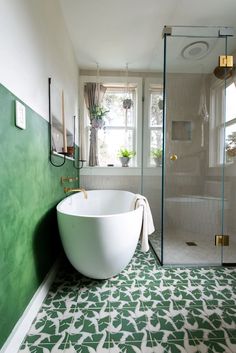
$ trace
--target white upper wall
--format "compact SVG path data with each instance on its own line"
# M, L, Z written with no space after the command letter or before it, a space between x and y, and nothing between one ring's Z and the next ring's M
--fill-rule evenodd
M0 0L0 83L6 87L45 119L48 120L48 77L52 77L52 84L56 83L58 91L64 89L65 99L65 113L71 120L69 128L71 131L72 119L73 115L78 115L78 68L71 42L66 29L59 5L58 0Z
M96 62L102 70L124 70L127 63L129 64L129 70L142 71L154 71L163 72L163 45L162 32L164 25L199 26L236 26L236 0L127 0L59 0L61 5L70 36L73 42L80 68L87 69L96 69ZM178 59L185 44L180 39L174 42L177 56L173 57L174 62ZM201 39L192 38L188 40L194 42ZM188 35L190 30L186 28L184 32ZM169 60L171 57L167 50Z

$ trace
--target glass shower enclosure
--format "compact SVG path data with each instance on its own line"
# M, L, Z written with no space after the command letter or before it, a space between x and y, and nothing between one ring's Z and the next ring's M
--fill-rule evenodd
M233 56L236 51L236 45L233 28L219 27L184 27L178 26L170 27L166 26L163 31L164 51L164 64L163 95L164 99L163 114L162 192L161 222L158 249L153 246L162 264L195 265L217 265L236 263L236 222L235 218L236 200L234 189L236 183L236 75L233 63Z

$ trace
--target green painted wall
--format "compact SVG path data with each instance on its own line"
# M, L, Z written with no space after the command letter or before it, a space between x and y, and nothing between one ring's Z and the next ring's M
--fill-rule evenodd
M26 130L18 129L15 125L15 96L0 84L0 181L1 185L0 202L0 336L0 347L2 346L17 321L52 265L61 249L57 227L55 205L65 196L60 181L61 175L77 176L77 171L73 167L72 162L67 160L64 166L60 168L53 167L49 162L49 145L48 122L26 106ZM56 157L56 161L61 162L61 158ZM68 186L76 186L75 183Z

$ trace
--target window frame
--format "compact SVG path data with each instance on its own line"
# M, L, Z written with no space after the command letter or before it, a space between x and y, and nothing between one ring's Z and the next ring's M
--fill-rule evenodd
M161 130L163 134L163 125L157 125L156 127L152 127L150 124L150 119L151 97L151 86L158 86L162 87L162 92L163 90L163 81L162 77L158 77L154 78L149 78L145 79L145 91L144 112L144 143L144 168L156 170L159 169L161 170L161 167L156 167L153 163L152 165L150 156L151 152L151 148L150 144L151 140L151 131L160 130Z
M142 77L129 77L129 83L136 85L136 139L135 143L136 159L136 166L129 168L141 168L142 154L142 96L143 92L142 87ZM80 109L79 115L83 122L80 127L80 137L83 132L86 135L84 143L85 147L84 156L83 156L87 161L85 164L85 168L97 168L95 169L104 168L110 171L111 167L102 167L98 166L94 167L88 167L89 146L89 142L88 138L89 134L89 127L87 127L86 118L86 108L84 100L84 87L86 83L91 82L96 82L97 78L96 76L82 75L79 77L80 83L80 89L79 93ZM101 76L99 77L99 81L104 84L114 85L117 84L122 84L126 85L127 81L127 76ZM128 168L116 167L118 168L122 168L123 171Z
M225 129L230 126L236 123L236 117L226 122L226 91L229 86L235 82L231 79L228 79L225 85L225 81L216 81L211 85L210 92L210 110L209 133L209 167L217 167L221 166L225 163L225 166L232 164L232 162L224 158L225 134ZM221 119L218 118L221 116Z

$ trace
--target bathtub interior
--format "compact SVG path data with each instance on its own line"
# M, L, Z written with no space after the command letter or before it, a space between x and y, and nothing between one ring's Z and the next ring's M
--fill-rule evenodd
M85 199L83 193L79 192L68 197L61 201L57 207L57 210L62 213L71 215L80 216L106 216L119 214L128 212L132 211L132 206L135 198L135 194L127 191L113 190L91 190L86 192L89 198Z

